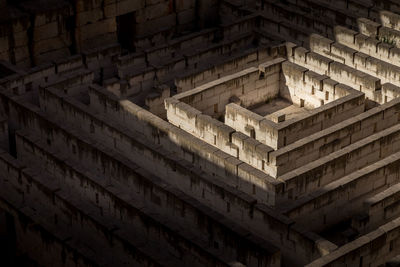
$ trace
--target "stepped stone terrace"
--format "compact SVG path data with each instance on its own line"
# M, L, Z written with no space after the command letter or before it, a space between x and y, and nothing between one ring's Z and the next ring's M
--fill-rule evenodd
M283 1L267 0L117 0L97 1L75 0L0 0L0 266L247 266L251 267L308 266L400 266L400 2L393 0L287 0Z

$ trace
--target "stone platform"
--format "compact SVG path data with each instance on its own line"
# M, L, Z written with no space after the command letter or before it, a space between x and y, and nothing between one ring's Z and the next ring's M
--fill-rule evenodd
M144 1L122 0L103 1L23 0L12 3L0 0L1 12L8 12L0 20L0 184L0 247L8 249L0 254L10 266L24 261L34 266L356 266L396 266L400 256L400 97L400 4L393 0L369 1L352 0L340 1L317 0L185 1Z

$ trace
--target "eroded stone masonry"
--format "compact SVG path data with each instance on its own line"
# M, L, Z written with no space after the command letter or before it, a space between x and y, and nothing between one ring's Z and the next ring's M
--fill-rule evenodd
M27 0L0 0L0 181L0 266L378 266L400 266L400 3L396 0Z

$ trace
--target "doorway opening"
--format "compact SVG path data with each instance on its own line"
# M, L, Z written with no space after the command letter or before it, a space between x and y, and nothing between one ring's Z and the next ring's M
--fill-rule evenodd
M135 52L135 45L134 41L136 36L136 12L132 12L130 13L125 14L118 16L117 17L117 30L118 40L122 48L130 51Z

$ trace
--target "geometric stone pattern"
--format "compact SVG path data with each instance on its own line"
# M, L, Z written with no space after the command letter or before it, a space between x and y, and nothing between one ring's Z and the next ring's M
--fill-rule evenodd
M369 1L351 0L330 2L325 0L179 1L148 0L76 1L52 0L6 2L0 0L3 18L0 22L0 227L0 254L7 265L50 266L398 266L400 259L400 4L393 0Z

